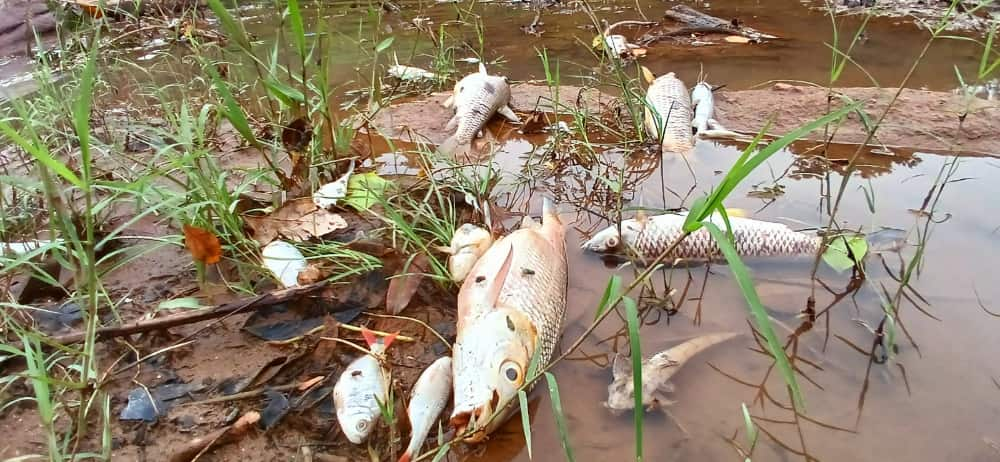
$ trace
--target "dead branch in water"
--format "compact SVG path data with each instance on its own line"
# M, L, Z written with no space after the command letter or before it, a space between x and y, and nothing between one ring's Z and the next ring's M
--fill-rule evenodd
M694 28L714 30L726 33L742 35L747 38L758 42L767 39L774 39L778 37L760 32L748 27L741 26L736 20L728 21L699 11L684 5L676 5L665 13L666 17L677 22L682 23Z
M101 328L96 331L96 340L101 340L174 327L217 318L244 311L251 311L286 302L319 290L327 285L326 281L303 286L283 289L202 310L178 314L155 319L136 321L118 326ZM86 332L74 332L64 335L49 337L47 341L62 345L69 345L83 342L86 336Z

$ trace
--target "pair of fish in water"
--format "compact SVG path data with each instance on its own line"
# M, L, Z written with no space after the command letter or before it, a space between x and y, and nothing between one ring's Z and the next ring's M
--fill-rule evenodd
M688 93L687 87L673 72L651 79L652 74L645 70L649 84L645 98L645 113L644 124L648 135L659 142L663 152L689 153L693 149L695 137L710 138L738 138L742 135L727 130L714 119L714 108L713 89L707 82L701 81Z

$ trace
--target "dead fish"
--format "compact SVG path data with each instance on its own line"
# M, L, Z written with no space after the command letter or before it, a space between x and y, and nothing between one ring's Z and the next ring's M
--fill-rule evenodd
M399 462L409 462L419 451L433 424L445 407L450 396L452 383L452 359L448 357L441 357L425 369L414 385L407 411L412 432L410 442L404 454L400 457Z
M481 227L469 223L465 223L455 231L449 247L438 247L439 251L449 254L448 265L452 280L456 282L463 282L479 258L493 244L493 237L489 231Z
M727 130L718 121L714 119L714 103L713 90L711 85L704 81L701 81L694 86L691 92L691 101L694 107L694 115L691 125L695 134L699 138L719 138L738 139L747 138L744 135Z
M652 356L642 361L642 404L648 410L660 405L670 404L669 401L661 399L657 396L658 392L673 393L673 386L668 381L695 355L708 348L740 335L735 333L719 333L698 337ZM615 414L634 408L634 387L631 360L616 354L613 365L613 379L608 388L608 400L603 404Z
M467 155L471 152L472 142L481 132L496 112L514 123L520 123L520 120L510 107L510 88L505 77L491 75L487 73L484 65L480 63L479 72L468 75L456 84L453 95L443 104L447 107L454 107L456 112L445 126L446 131L455 130L454 134L444 141L438 149L441 153L454 156Z
M347 196L349 181L355 166L355 160L351 158L347 172L337 179L320 187L312 196L313 201L319 208L326 209L336 205L338 201Z
M693 140L691 126L692 115L691 98L683 82L676 77L674 73L670 72L657 78L651 82L645 97L645 126L648 135L660 142L662 152L674 152L682 154L689 153L693 146Z
M333 395L337 418L343 432L351 443L360 444L368 437L381 415L379 404L387 402L389 371L383 367L386 350L395 339L395 335L390 335L378 341L371 331L363 328L362 333L371 352L356 359L346 367L334 387Z
M544 200L542 225L527 217L521 228L495 242L479 260L458 293L457 338L454 347L454 408L450 422L459 434L465 434L464 441L472 443L480 442L505 421L516 407L516 390L525 382L528 365L537 348L540 367L548 363L560 336L566 308L567 270L564 227L551 200ZM502 402L508 404L500 410Z
M439 76L434 73L418 67L395 64L388 68L387 73L391 76L400 80L405 81L436 80Z
M634 253L642 259L651 260L667 249L672 242L683 234L683 225L686 219L686 213L676 214L667 214L649 217L642 216L621 222L621 235L617 226L611 226L597 233L581 245L583 249L601 253ZM730 216L729 220L734 238L734 245L740 256L751 257L808 254L819 252L824 239L815 233L797 232L783 224L739 217ZM715 241L706 229L702 228L685 238L668 257L690 259L707 259L721 256L721 252ZM886 229L866 236L872 251L896 250L904 243L904 235L900 230ZM725 223L720 214L715 214L709 219L720 228L725 230Z

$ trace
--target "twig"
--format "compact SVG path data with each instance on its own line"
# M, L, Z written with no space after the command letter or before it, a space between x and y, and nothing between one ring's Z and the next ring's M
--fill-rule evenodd
M240 400L252 398L262 395L267 391L287 391L299 388L304 385L309 385L312 379L307 381L269 387L265 387L224 396L206 399L204 400L186 403L181 403L176 407L183 407Z

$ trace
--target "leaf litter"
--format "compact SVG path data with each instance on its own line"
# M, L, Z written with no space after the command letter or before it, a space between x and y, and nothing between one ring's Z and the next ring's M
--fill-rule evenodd
M318 207L308 198L290 200L269 215L265 216L244 215L244 219L252 231L255 240L262 245L267 245L280 236L294 242L301 242L325 236L348 227L346 220L340 215Z

